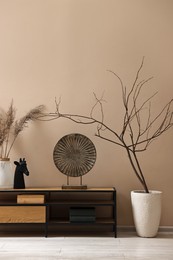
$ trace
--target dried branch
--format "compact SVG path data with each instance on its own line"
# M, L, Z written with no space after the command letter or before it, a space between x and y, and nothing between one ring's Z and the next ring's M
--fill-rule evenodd
M54 120L60 118L65 118L79 124L84 124L88 125L95 124L97 131L95 135L99 138L124 148L127 153L130 163L133 169L136 176L140 182L146 192L150 192L149 191L137 154L138 152L142 152L146 150L151 143L173 126L173 115L172 106L173 100L170 100L156 116L152 119L151 108L151 101L157 93L152 94L152 95L143 101L139 102L143 88L151 81L152 77L142 80L140 80L140 74L142 70L144 63L144 58L143 58L135 77L134 81L128 92L121 78L113 71L109 70L119 81L121 88L124 111L125 109L122 123L122 127L120 133L115 129L115 130L110 127L104 123L103 96L99 99L94 92L95 103L91 109L89 116L74 114L66 114L60 113L60 100L58 104L56 102L56 112L54 113L45 114L38 119L46 121ZM94 117L94 111L96 108L100 108L101 120ZM144 111L146 116L144 118Z

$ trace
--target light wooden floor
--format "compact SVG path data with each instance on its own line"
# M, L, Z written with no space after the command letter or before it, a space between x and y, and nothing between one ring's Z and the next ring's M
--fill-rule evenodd
M118 234L118 238L108 237L47 237L49 238L40 237L12 236L14 237L0 236L0 259L7 260L52 260L56 259L61 260L119 260L138 260L136 259L145 260L153 259L162 260L173 260L173 233L161 233L155 238L138 238L135 233L127 233L123 232L123 233Z

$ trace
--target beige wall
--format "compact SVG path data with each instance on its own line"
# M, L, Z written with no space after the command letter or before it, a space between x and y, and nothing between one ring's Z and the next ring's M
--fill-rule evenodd
M160 109L173 95L173 4L173 0L21 0L0 0L0 106L7 109L12 98L17 109L17 117L24 115L29 109L40 104L45 104L48 111L55 111L54 98L61 96L61 112L67 112L88 114L94 102L93 91L99 96L104 92L105 106L105 121L116 129L121 124L121 93L119 84L111 74L107 72L108 68L115 71L124 81L127 86L131 84L143 56L146 56L143 77L155 76L149 87L150 94L158 90L158 95L154 100L155 112ZM54 165L52 157L53 148L58 140L66 134L76 132L87 135L95 144L97 151L97 161L91 172L84 176L84 182L89 186L116 186L118 194L118 225L133 225L130 204L130 190L141 188L130 166L125 152L115 145L102 141L94 136L95 127L77 125L69 121L61 119L53 122L30 124L29 128L25 129L18 139L11 154L12 161L21 157L26 157L31 176L26 177L26 186L60 186L66 182L66 177L58 171ZM173 208L172 204L173 190L173 147L172 143L173 133L171 129L167 134L151 145L148 151L141 156L141 161L150 189L163 190L163 210L161 226L173 226ZM73 182L77 182L76 178Z

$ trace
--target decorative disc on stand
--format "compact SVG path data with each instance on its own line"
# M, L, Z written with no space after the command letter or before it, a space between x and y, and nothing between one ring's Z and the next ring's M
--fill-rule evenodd
M59 171L67 176L67 185L63 185L63 188L87 188L87 186L86 185L82 185L82 176L86 174L91 170L95 163L96 159L96 150L94 145L90 139L85 136L81 134L76 133L74 134L70 134L63 137L59 140L55 146L53 153L53 159L56 166L59 170ZM80 186L70 186L69 183L69 177L80 177Z

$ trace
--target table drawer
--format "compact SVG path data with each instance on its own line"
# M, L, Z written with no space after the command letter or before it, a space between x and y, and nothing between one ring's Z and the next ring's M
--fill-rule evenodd
M46 221L46 207L44 206L0 206L0 223L45 223Z

